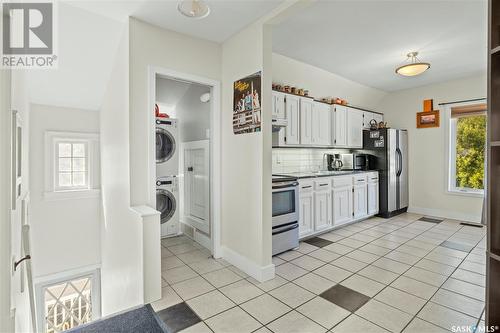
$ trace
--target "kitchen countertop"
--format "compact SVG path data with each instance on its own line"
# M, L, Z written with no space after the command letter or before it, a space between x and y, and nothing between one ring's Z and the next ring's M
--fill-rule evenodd
M342 176L356 174L375 172L379 172L376 170L366 170L368 171L360 170L344 170L340 171L329 171L307 172L298 172L284 173L274 174L272 175L281 176L285 176L294 177L298 179L311 178L325 177L338 176Z

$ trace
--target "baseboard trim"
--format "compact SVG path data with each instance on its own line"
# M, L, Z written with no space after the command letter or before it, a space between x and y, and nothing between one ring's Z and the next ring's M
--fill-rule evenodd
M261 266L252 261L231 249L230 249L222 245L221 249L222 254L222 258L252 277L260 282L263 282L274 278L275 274L275 265L271 264L266 266Z
M476 223L481 223L481 214L476 215L472 214L466 214L454 211L426 208L410 206L408 209L408 212L411 213L421 214L431 216L443 218L454 219L458 220L471 222Z

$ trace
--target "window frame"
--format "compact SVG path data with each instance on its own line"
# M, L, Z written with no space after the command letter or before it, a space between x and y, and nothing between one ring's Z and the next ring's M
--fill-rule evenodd
M452 107L458 107L474 105L482 103L479 99L471 102L464 102L445 105L445 112L443 112L446 117L446 127L445 131L446 137L447 168L446 187L446 192L450 194L472 197L484 197L484 189L479 190L479 189L456 187L456 142L457 118L452 118L451 114L452 110Z
M55 164L53 169L54 171L54 177L53 175L54 184L53 184L55 192L74 191L89 190L91 185L90 182L90 153L89 148L90 144L89 140L75 139L65 139L59 138L54 140L54 162ZM59 174L65 172L59 170L59 159L60 159L58 146L62 143L71 144L73 150L73 144L83 144L84 146L85 152L84 156L85 160L85 181L86 185L78 186L61 186L59 183ZM73 155L68 158L73 159ZM68 173L73 174L73 170Z
M101 303L100 268L95 266L96 267L89 267L78 269L63 273L58 273L42 278L36 280L35 294L36 310L37 331L41 332L45 332L45 289L55 285L83 278L90 278L92 284L91 287L91 291L92 321L96 320L101 318Z
M44 196L45 200L57 200L79 198L91 198L100 196L100 189L98 183L99 170L96 164L99 160L98 154L99 148L99 135L95 133L65 132L48 131L45 134L45 189ZM58 169L59 156L58 155L58 144L63 142L74 143L85 143L86 147L86 171L87 185L79 187L80 186L63 187L59 186L57 177L59 176Z

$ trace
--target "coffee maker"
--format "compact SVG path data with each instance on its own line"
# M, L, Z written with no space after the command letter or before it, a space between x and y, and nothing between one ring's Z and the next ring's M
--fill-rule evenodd
M342 163L340 154L326 154L327 156L327 167L329 171L336 171L340 170L343 166L343 161Z

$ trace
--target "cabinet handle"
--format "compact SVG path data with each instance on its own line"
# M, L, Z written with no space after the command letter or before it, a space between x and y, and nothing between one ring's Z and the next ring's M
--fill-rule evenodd
M329 184L327 183L325 184L319 184L319 186L327 186Z
M307 186L302 186L303 189L309 188L313 187L309 185Z
M371 180L378 180L378 178L371 178Z

